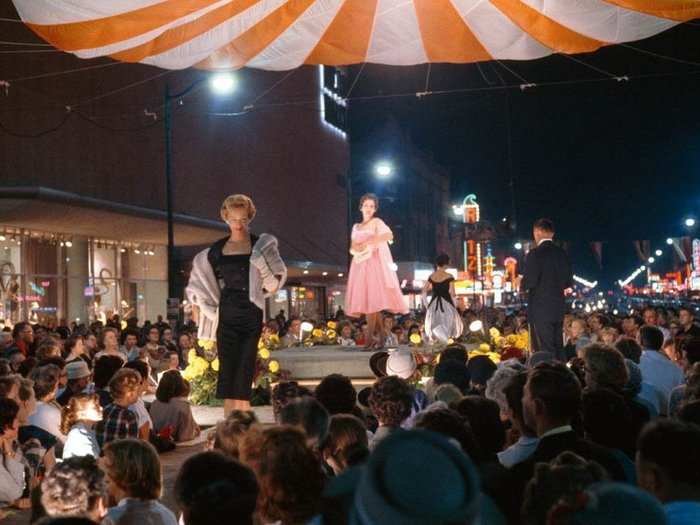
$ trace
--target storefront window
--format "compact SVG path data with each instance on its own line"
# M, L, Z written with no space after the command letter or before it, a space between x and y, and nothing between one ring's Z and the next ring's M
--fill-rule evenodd
M321 287L289 287L290 299L290 315L306 319L321 319L324 317L325 295L325 288Z

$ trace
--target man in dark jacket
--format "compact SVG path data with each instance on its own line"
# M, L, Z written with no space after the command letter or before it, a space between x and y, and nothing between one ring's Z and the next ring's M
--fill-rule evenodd
M553 243L554 229L553 223L547 219L538 219L533 226L533 236L537 246L528 253L525 262L525 270L520 289L528 292L528 318L531 334L531 351L550 351L558 360L565 360L563 348L563 321L565 309L564 290L572 286L572 271L566 252Z

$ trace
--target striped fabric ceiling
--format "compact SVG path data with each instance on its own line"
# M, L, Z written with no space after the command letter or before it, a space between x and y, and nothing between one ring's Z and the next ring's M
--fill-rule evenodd
M145 63L168 69L181 69L193 66L214 70L249 67L271 70L289 70L304 64L344 65L363 62L397 65L409 65L430 62L468 63L493 59L529 60L555 53L577 53L594 51L602 46L642 39L663 31L681 22L700 17L700 0L13 0L22 20L42 38L56 47L84 58L108 56L120 61Z

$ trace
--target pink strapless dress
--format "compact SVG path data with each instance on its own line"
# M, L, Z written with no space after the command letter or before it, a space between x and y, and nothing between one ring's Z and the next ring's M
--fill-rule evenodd
M389 248L387 242L375 246L370 257L360 262L353 261L350 266L345 301L345 311L348 316L356 317L365 314L387 311L395 313L408 313L407 302L402 293ZM352 242L360 243L364 242L376 234L391 230L383 224L378 231L368 230L361 230L354 226L352 232Z

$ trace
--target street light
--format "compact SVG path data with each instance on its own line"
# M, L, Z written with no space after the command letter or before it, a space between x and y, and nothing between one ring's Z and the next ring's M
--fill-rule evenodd
M172 94L170 90L170 85L166 81L164 95L164 114L163 118L165 141L165 183L167 222L167 232L168 240L167 253L168 299L179 302L175 295L175 258L173 204L174 200L172 178L172 142L171 105L174 100L180 99L189 93L202 82L208 81L213 92L220 94L227 94L233 91L235 87L235 82L232 74L223 72L210 76L202 76L180 92Z
M235 78L229 73L217 73L209 78L209 84L212 91L217 94L222 95L230 94L234 91L236 86L235 82Z
M696 222L694 218L688 218L686 219L685 220L685 226L691 228L695 226Z
M655 262L655 258L653 257L649 257L648 259L648 263L651 264Z
M378 178L385 179L390 177L393 172L393 168L391 164L385 161L383 161L376 164L375 169L375 173Z
M655 251L655 255L658 257L662 256L663 254L662 250L658 249Z
M668 245L672 245L673 243L673 239L671 238L667 238L666 240L666 244Z
M517 242L514 244L514 248L517 250L521 250L523 247L522 243L521 242Z

